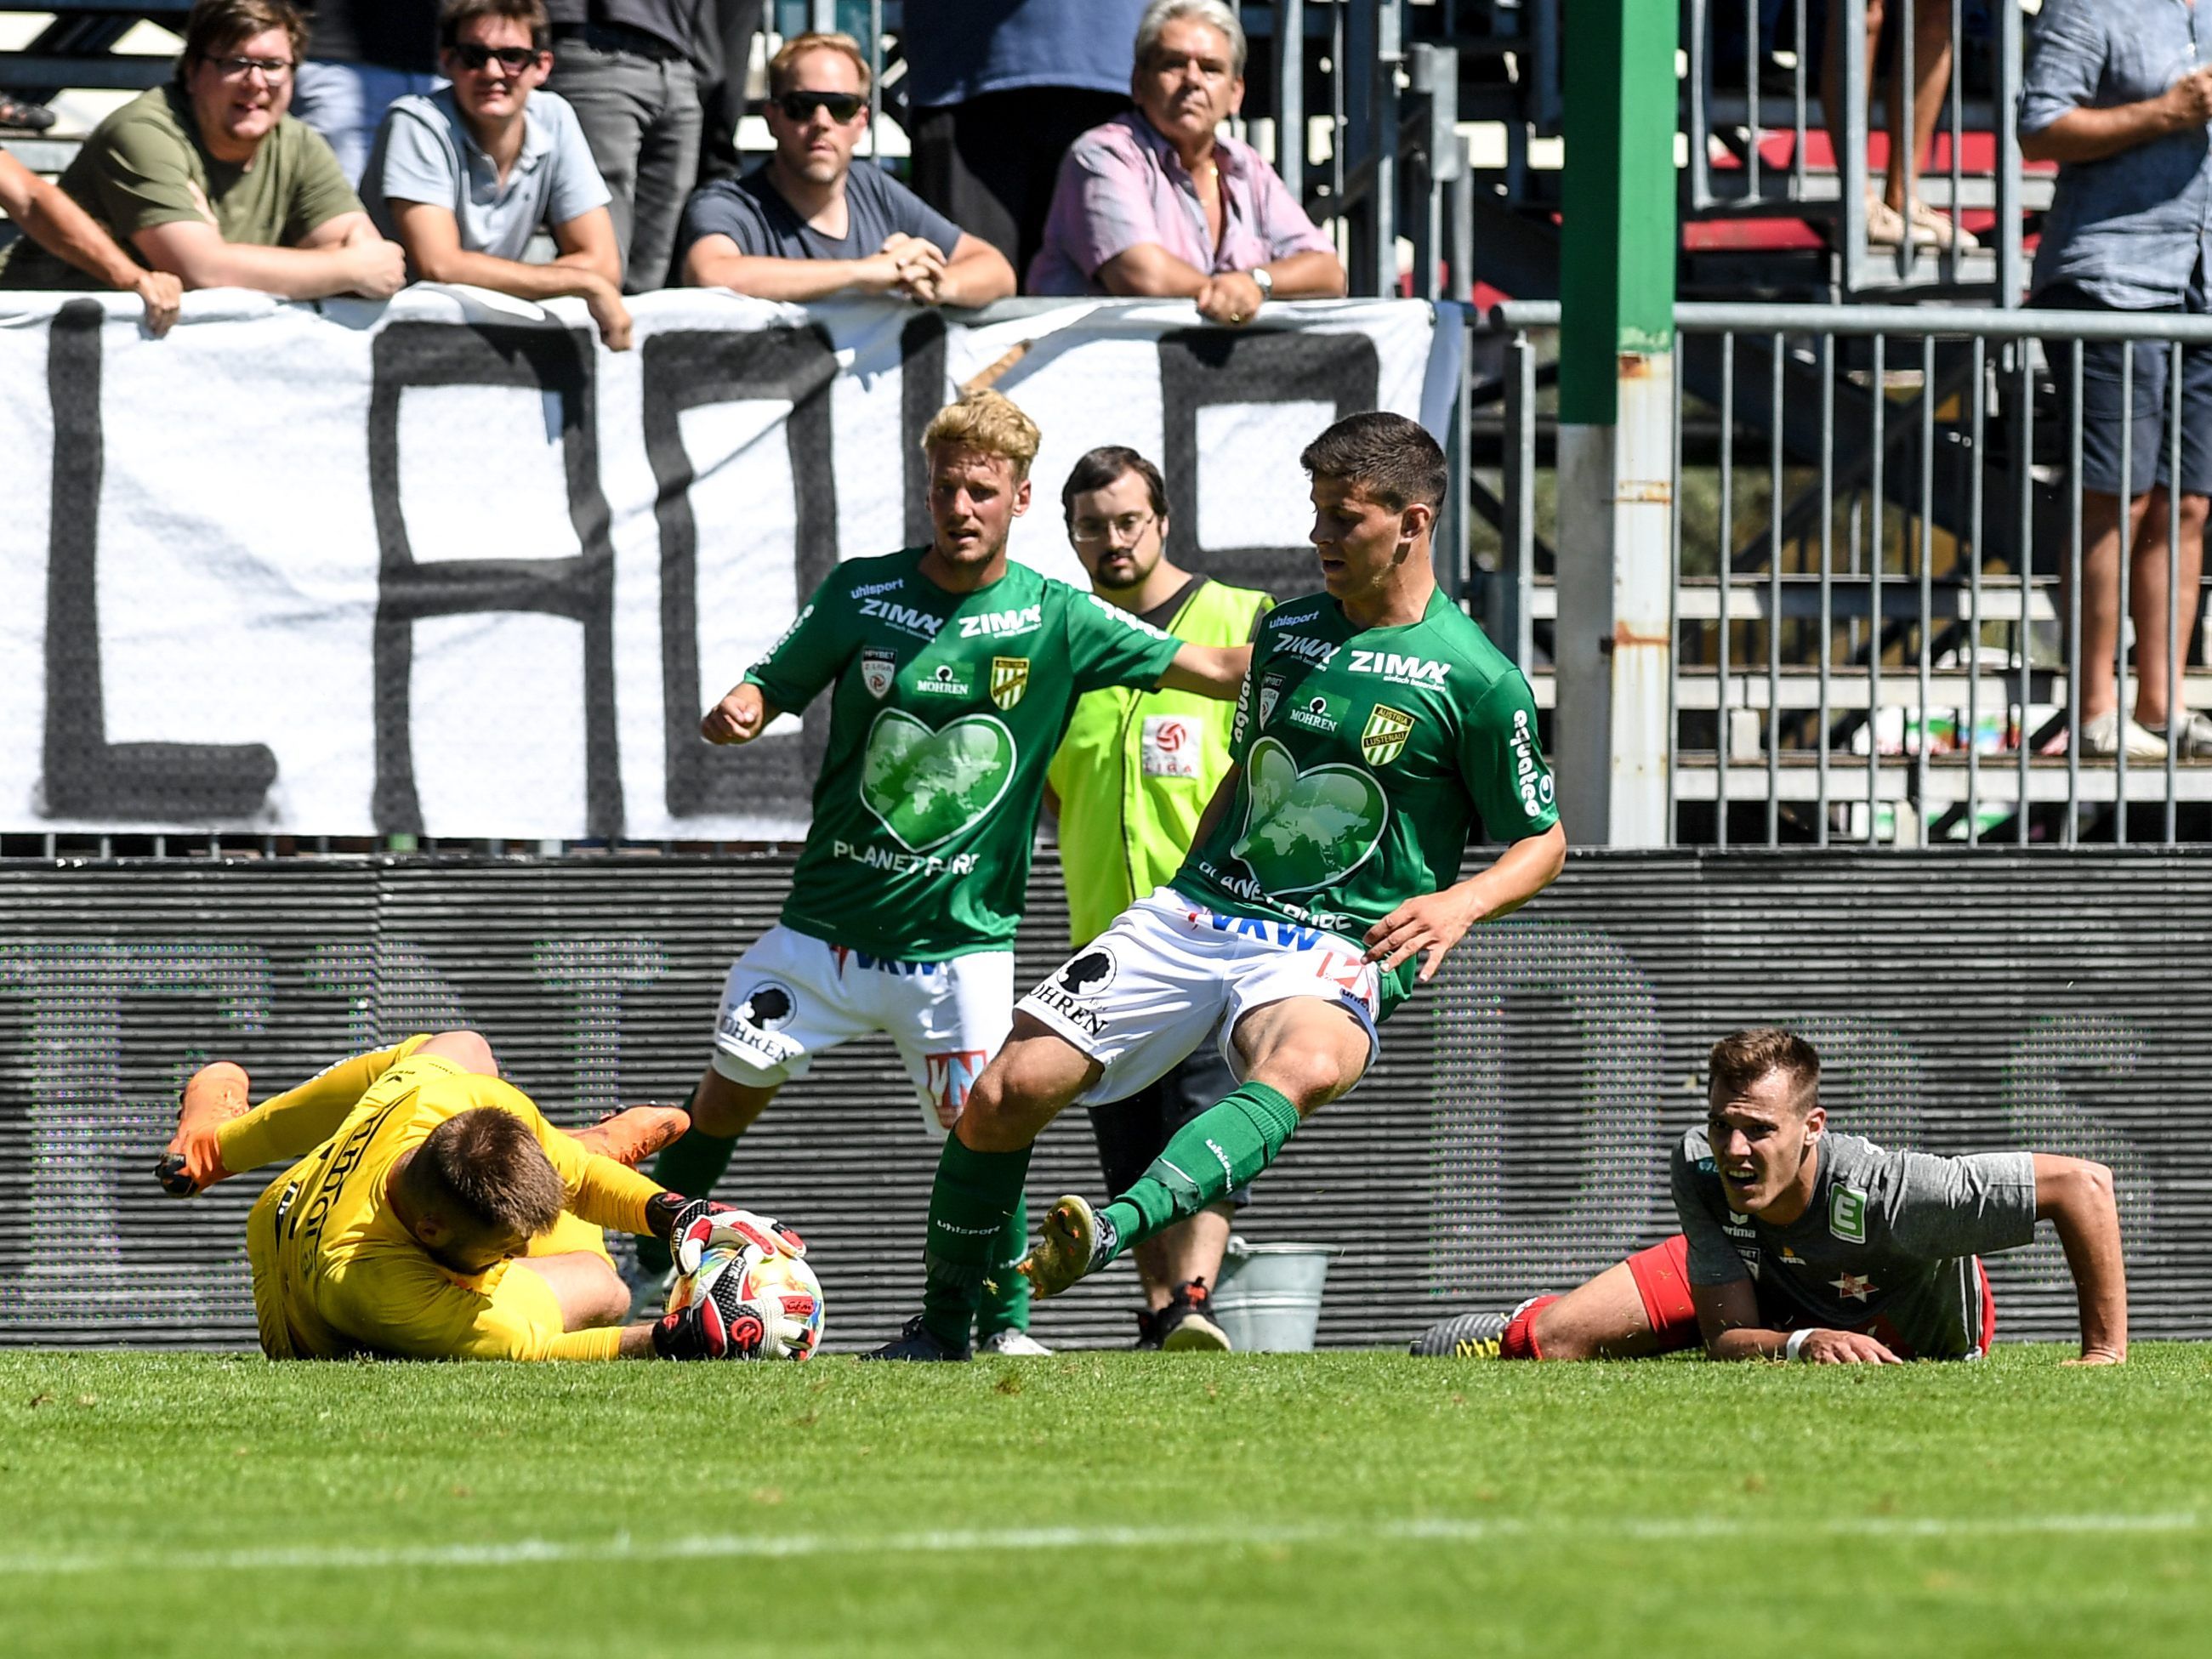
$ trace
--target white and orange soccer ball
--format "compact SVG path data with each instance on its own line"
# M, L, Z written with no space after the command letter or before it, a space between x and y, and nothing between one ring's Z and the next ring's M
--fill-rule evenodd
M819 1281L805 1258L777 1253L772 1254L750 1245L714 1245L705 1250L695 1272L678 1274L671 1286L666 1311L678 1313L697 1301L730 1273L738 1273L737 1298L743 1301L802 1294L812 1297L813 1312L805 1322L805 1334L792 1359L810 1359L818 1350L825 1323L825 1304Z

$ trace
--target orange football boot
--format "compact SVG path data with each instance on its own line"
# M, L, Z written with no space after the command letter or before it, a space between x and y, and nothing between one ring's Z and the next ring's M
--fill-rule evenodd
M646 1104L627 1108L575 1133L575 1138L591 1151L634 1169L680 1137L690 1127L688 1111L674 1107Z
M230 1061L214 1061L198 1069L187 1083L181 1095L177 1127L155 1171L160 1184L173 1196L189 1197L229 1177L220 1155L217 1132L222 1126L249 1110L249 1079L245 1069Z

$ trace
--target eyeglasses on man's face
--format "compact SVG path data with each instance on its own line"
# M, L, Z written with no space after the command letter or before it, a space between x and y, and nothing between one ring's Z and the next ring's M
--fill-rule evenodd
M540 55L536 48L519 46L492 47L471 42L457 46L453 50L461 64L471 71L481 72L495 59L510 74L519 75L530 67Z
M1087 545L1108 542L1121 545L1134 545L1148 528L1159 520L1155 514L1132 513L1109 519L1081 517L1075 520L1071 526L1071 537L1076 543Z
M817 109L826 110L833 121L841 125L852 121L866 106L866 100L857 94L797 90L782 94L772 100L787 119L797 125L809 121Z
M258 70L269 83L279 83L289 77L295 67L292 60L238 56L228 56L210 59L221 76L226 80L244 81Z

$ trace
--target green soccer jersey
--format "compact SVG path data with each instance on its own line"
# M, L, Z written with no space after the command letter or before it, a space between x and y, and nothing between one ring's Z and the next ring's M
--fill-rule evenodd
M777 708L794 712L833 684L828 747L813 799L813 822L781 919L797 932L901 961L933 961L1012 945L1023 907L1037 812L1048 768L1079 696L1110 685L1155 688L1182 642L1101 599L1014 562L999 580L971 594L950 593L921 574L921 548L843 562L817 589L783 639L746 675Z
M1454 884L1476 817L1493 839L1510 842L1543 833L1557 822L1553 777L1538 744L1534 705L1526 678L1438 589L1418 623L1362 630L1325 593L1284 604L1262 622L1237 709L1231 748L1241 769L1230 810L1178 872L1176 889L1225 915L1298 922L1357 942L1370 926L1406 901ZM1414 957L1383 980L1385 1014L1408 994L1420 963Z

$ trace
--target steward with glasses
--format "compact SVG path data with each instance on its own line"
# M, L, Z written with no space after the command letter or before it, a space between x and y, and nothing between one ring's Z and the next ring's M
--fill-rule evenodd
M686 282L774 301L807 301L840 294L899 295L921 304L975 307L1012 295L1016 284L1012 267L994 246L959 228L874 164L854 167L853 151L866 125L870 70L860 45L847 35L817 33L794 36L771 59L766 122L776 145L770 160L744 177L709 183L693 196L684 216L682 264Z

